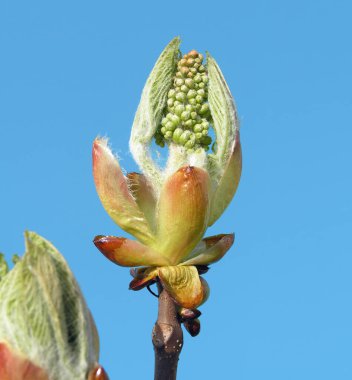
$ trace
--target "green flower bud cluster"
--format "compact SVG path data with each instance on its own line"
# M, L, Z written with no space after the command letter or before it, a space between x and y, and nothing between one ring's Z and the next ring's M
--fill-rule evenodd
M166 110L160 125L155 135L155 139L157 144L163 147L165 142L172 142L190 149L204 148L207 151L212 140L208 133L211 121L211 117L207 97L208 78L205 67L203 64L203 55L194 50L183 56L179 61L173 84L168 93Z

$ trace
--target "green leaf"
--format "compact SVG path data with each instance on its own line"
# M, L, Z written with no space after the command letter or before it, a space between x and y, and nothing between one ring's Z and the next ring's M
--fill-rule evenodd
M161 182L161 174L160 170L155 164L149 152L149 146L160 123L167 99L167 94L172 84L173 78L177 68L177 60L179 52L180 39L176 37L164 49L153 68L151 73L148 78L142 93L141 99L136 113L132 128L130 142L130 149L136 161L141 168L143 173L150 179L153 186L157 189Z
M0 281L4 278L7 273L8 273L9 269L8 265L5 259L4 254L0 253Z
M12 261L15 266L21 259L19 255L15 254L12 256Z
M232 245L234 241L234 234L221 234L205 238L198 244L194 250L190 255L181 265L209 265L214 263L218 261L225 255Z
M176 302L179 305L188 309L195 309L204 302L208 298L209 288L205 280L199 277L196 267L192 266L170 266L166 267L161 267L158 269L159 277L164 288Z
M93 320L77 283L65 260L52 244L33 232L25 232L26 252L24 256L6 276L0 284L0 342L5 342L13 349L46 370L51 380L74 379L85 379L87 372L94 366L98 359L98 339L96 330Z
M209 155L210 162L213 170L220 177L227 166L227 162L233 152L237 134L239 130L239 124L236 107L230 91L222 73L214 58L212 58L208 53L207 64L209 81L208 100L216 136L216 153Z

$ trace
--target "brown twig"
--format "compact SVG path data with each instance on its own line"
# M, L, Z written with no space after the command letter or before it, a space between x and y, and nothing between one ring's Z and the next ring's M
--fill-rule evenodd
M153 329L152 339L155 353L155 373L154 380L176 380L178 360L183 344L183 334L177 312L176 306L173 300L158 282L159 296L158 318Z

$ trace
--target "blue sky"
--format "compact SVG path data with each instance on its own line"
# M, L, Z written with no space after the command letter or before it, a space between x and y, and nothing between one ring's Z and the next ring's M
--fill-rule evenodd
M146 78L162 49L177 34L183 39L182 50L210 51L221 67L236 100L240 117L244 164L243 174L237 195L221 219L208 231L208 235L235 231L236 243L224 259L212 267L206 276L212 291L209 301L202 307L202 332L197 338L186 337L179 368L179 378L257 380L352 379L351 237L352 187L351 167L352 101L351 3L347 1L180 1L176 2L52 1L3 1L0 6L0 154L1 186L0 250L9 256L24 251L23 230L30 229L51 240L67 259L81 286L97 323L101 338L101 361L113 380L127 378L152 378L153 358L151 330L156 317L157 302L149 293L128 291L129 270L115 266L102 257L91 242L96 234L127 235L109 219L97 198L91 172L91 143L97 135L109 135L114 150L123 158L122 165L129 171L137 170L128 150L130 128Z

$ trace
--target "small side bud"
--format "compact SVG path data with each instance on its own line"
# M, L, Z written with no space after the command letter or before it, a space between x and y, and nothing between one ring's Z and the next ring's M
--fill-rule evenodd
M209 270L210 269L209 266L205 265L196 265L197 270L199 275L201 275L207 273Z
M188 333L193 337L197 336L200 332L200 323L199 319L191 319L193 320L188 320L184 321L184 326Z
M180 308L179 313L183 321L195 319L200 317L201 313L198 309L194 309Z

